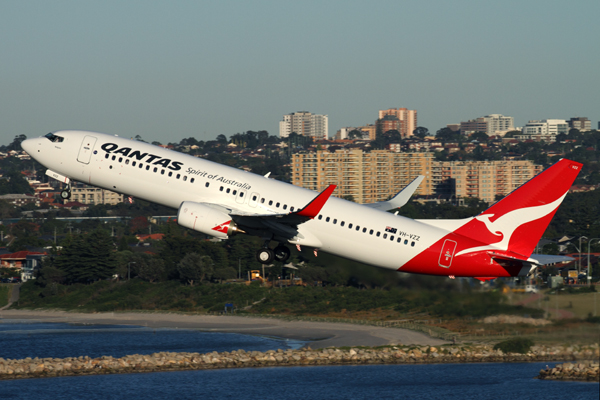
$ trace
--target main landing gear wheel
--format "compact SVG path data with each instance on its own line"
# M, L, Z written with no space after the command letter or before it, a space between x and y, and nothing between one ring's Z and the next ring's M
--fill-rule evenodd
M67 200L65 199L69 199L71 196L71 191L69 190L62 190L60 194L61 198Z
M268 264L272 262L275 256L275 253L269 248L262 248L257 251L256 256L257 261L262 264Z
M281 263L286 262L289 258L291 254L290 250L286 246L280 245L279 245L273 250L274 252L274 256L276 261L283 262Z

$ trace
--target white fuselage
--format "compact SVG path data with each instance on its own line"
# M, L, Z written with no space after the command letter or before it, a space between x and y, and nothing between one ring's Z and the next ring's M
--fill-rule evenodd
M44 137L26 140L23 144L24 149L34 158L49 169L70 179L178 209L184 200L210 204L248 214L284 214L302 208L316 196L316 192L251 173L145 143L104 134L80 131L62 131L54 133L65 139L61 142L52 142ZM299 231L316 240L305 243L301 241L289 243L311 245L327 252L381 267L398 270L411 259L449 232L428 224L367 207L337 198L330 198L322 208L319 216L300 225ZM440 267L440 274L444 275L444 269Z

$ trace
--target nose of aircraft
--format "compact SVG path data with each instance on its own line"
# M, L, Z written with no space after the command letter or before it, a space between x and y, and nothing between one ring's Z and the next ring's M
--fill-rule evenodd
M35 139L27 139L23 141L22 140L21 145L22 149L26 152L31 155L34 149L35 141Z

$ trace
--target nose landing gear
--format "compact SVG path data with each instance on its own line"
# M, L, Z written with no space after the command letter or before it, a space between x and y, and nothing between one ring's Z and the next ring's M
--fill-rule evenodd
M67 186L60 194L61 198L65 200L70 198L71 196L71 190L70 186Z

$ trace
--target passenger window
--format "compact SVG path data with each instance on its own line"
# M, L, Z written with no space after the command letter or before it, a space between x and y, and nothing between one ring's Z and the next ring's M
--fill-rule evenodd
M413 241L411 244L412 248L413 247L415 246L415 242Z
M284 211L285 210L287 209L287 205L284 204L283 207Z
M368 228L363 228L362 232L365 233L366 233L367 229Z
M146 168L147 171L149 171L150 167L150 165L147 165Z
M385 239L387 239L387 234L384 234L383 237Z
M252 201L256 201L257 200L257 196L253 196L252 199Z
M320 220L322 220L322 215L319 215L318 218Z
M227 188L226 191L226 193L230 193L231 189L229 188Z
M351 228L352 230L353 225L351 222L348 226L350 230Z
M261 198L261 204L264 204L265 202L265 198Z
M369 233L371 236L374 232L375 231L371 229L369 232Z
M333 222L333 224L337 224L337 219L334 219Z
M222 192L224 189L224 188L222 185L219 190Z
M196 178L191 178L190 181L192 183L194 183L195 179Z
M290 212L294 212L295 208L293 206L291 207L290 208Z
M108 154L110 153L106 153L105 158L108 159L110 155Z
M121 156L118 161L120 163L121 163L123 159Z
M161 171L161 175L164 175L165 174L165 170L163 168Z
M133 161L132 163L132 167L133 165L135 168L136 164L136 161Z
M237 190L233 190L232 194L235 195L237 194Z
M380 236L380 232L377 232L376 235L378 238Z
M176 177L176 179L180 179L181 175L179 174L177 174Z
M116 157L114 154L111 159L114 161L116 158Z
M168 176L171 177L172 177L173 173L174 172L169 172Z
M130 160L128 159L126 159L125 162L126 165L128 165Z
M326 222L329 222L330 221L330 217L326 217Z
M154 167L153 171L155 174L158 170L158 168L156 167Z
M394 235L390 236L390 241L393 241L394 240L394 236L392 236Z
M187 181L187 175L184 175L183 177L183 181Z
M400 236L397 240L398 243L401 243L401 239Z
M139 165L140 170L141 169L143 168L143 164L141 162Z
M244 196L244 192L240 192L240 197L243 197Z
M270 206L272 206L273 202L271 199L268 204Z
M206 182L205 187L207 187L208 188L210 183L208 182Z
M408 244L408 240L406 238L404 241L405 246L406 245Z

